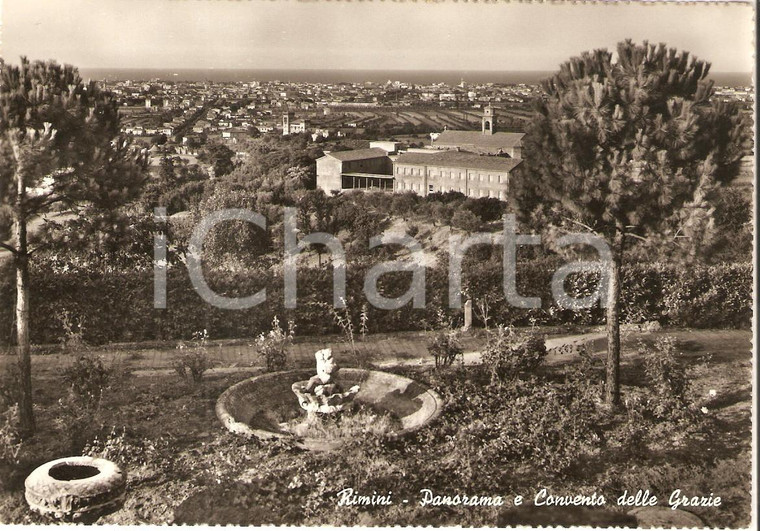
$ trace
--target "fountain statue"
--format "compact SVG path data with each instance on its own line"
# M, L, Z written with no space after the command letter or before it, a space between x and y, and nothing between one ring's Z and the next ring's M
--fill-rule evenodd
M333 358L331 349L327 348L315 352L317 374L307 381L298 381L292 384L292 389L298 399L300 406L309 413L333 413L341 411L351 403L360 389L360 385L355 385L344 392L340 384L335 380L339 367Z

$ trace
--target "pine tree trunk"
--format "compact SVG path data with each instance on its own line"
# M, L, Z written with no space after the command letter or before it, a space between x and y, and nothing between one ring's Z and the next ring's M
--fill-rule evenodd
M608 351L606 365L606 374L604 392L604 403L613 410L620 404L620 324L619 320L620 268L622 259L623 243L623 233L619 231L614 236L612 255L612 259L609 265L610 269L606 319Z
M20 420L19 433L25 437L33 434L35 430L32 395L29 320L30 316L29 307L29 283L27 235L26 217L24 210L24 204L26 191L23 171L20 166L16 169L17 185L17 198L14 222L14 233L17 253L15 257L16 283L16 340L20 373L19 378L19 412Z

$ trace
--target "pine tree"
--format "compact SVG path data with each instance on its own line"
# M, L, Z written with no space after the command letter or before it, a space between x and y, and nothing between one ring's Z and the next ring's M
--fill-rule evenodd
M30 346L30 289L29 262L37 248L31 248L27 230L29 222L49 214L66 211L82 215L94 212L110 212L137 194L143 181L144 158L119 137L119 122L116 102L95 83L82 81L76 68L43 61L30 62L23 57L19 66L9 65L0 60L0 209L10 214L0 219L7 221L0 228L0 242L4 241L12 227L12 243L0 243L1 247L13 254L16 276L16 339L21 377L19 398L20 430L25 435L33 434L35 427L32 402Z
M681 234L696 236L711 226L710 201L717 187L730 181L738 172L745 139L742 119L736 106L712 101L713 83L707 79L710 65L685 53L644 42L641 46L627 40L618 44L616 57L605 49L587 52L563 64L558 72L542 84L543 92L537 103L537 115L525 137L524 162L516 180L518 205L524 220L531 216L568 223L576 230L581 226L605 238L612 250L606 315L608 347L604 402L614 407L619 401L620 332L619 323L620 267L631 239L659 239L676 225Z

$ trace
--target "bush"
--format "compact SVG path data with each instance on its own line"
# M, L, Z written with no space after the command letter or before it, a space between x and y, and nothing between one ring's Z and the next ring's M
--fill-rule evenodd
M0 407L0 462L14 463L18 463L18 458L22 445L22 441L19 435L17 428L19 421L19 412L17 403L4 408Z
M657 419L680 418L686 413L690 403L687 398L688 382L686 375L686 367L679 362L676 342L675 338L669 336L657 337L652 350L641 345L640 350L644 356L644 369L648 384L649 391L646 403L646 410Z
M662 282L662 293L656 300L661 300L663 314L667 323L675 326L705 328L729 327L734 328L747 327L751 321L752 309L751 299L752 285L752 266L748 264L724 264L719 266L701 267L690 267L688 276L681 271L672 269L661 270Z
M99 427L99 413L104 391L108 388L114 373L113 369L105 366L101 358L90 354L81 356L63 371L62 380L69 389L68 395L58 401L59 408L54 423L62 432L71 452L78 453L86 442Z
M125 468L130 468L130 477L133 473L133 469L141 466L154 465L162 460L161 450L166 449L168 443L163 437L139 438L128 433L126 427L119 430L114 426L107 433L98 435L86 444L83 449L83 454L110 460Z
M207 331L205 329L201 332L197 332L193 334L193 343L189 346L181 342L177 348L184 352L173 364L173 368L181 378L191 381L196 384L201 381L205 372L214 366L214 363L210 360L207 347L208 337Z
M493 438L484 442L482 452L485 459L500 459L516 463L528 461L545 470L557 473L564 471L581 457L595 452L602 444L597 419L596 405L590 400L584 390L572 385L561 385L532 381L518 381L507 387L506 392L502 397L504 404L493 427L495 434Z
M84 319L80 317L76 319L69 310L64 310L57 316L63 329L63 334L60 338L60 342L61 346L64 351L82 351L87 349L87 344L84 340Z
M273 268L255 266L240 271L208 270L205 277L213 290L224 296L246 296L266 287L267 303L249 309L232 311L211 307L194 291L185 267L171 267L167 274L168 309L153 309L153 269L101 272L75 268L67 270L43 261L32 266L31 336L35 344L57 343L65 332L57 317L61 307L76 309L76 315L88 324L81 339L90 344L157 340L175 340L191 336L194 331L206 328L213 338L253 338L268 327L275 315L284 315L281 277ZM657 321L664 326L726 328L749 328L752 312L752 266L748 264L726 264L709 267L691 265L689 275L684 275L682 267L662 264L624 266L622 271L621 316L623 322ZM524 296L540 296L543 308L525 310L505 304L493 305L490 314L492 321L514 326L527 326L533 320L542 325L574 324L595 325L604 324L604 311L598 307L578 312L560 309L552 303L550 288L552 274L560 264L557 260L541 259L517 264L517 292ZM332 272L330 267L314 268L298 267L298 306L290 314L300 333L307 335L335 333L341 331L326 315L321 303L331 301ZM440 266L426 269L426 298L429 308L415 309L410 305L388 311L372 309L373 333L423 329L422 323L434 313L432 302L446 307L447 272L444 259ZM463 286L471 285L477 280L476 299L484 297L503 298L503 271L480 261L466 262L463 271ZM369 264L347 264L347 299L355 302L352 316L356 319L363 300L363 279ZM10 271L0 278L0 329L12 331L14 290L12 275ZM570 275L568 292L586 293L594 280L592 275ZM382 275L381 284L405 286L399 280L404 272ZM0 343L10 343L10 334L2 334Z
M533 371L541 364L547 353L544 338L532 332L524 333L519 333L510 328L499 325L489 336L487 344L481 354L482 363L487 367L490 372L492 384L507 381L516 377L520 374Z
M100 357L88 354L80 356L68 367L63 370L62 379L69 389L72 396L85 410L95 409L99 406L103 392L107 387L112 375L112 369L106 367Z
M455 467L439 471L445 475L456 475L443 480L452 484L460 483L482 488L512 481L516 470L526 465L535 466L552 473L562 473L581 459L598 451L602 444L600 415L592 398L585 387L575 382L562 383L550 382L538 377L511 380L499 386L487 385L489 375L484 367L474 366L452 374L444 373L445 380L433 382L435 388L444 398L446 404L441 418L428 432L422 431L417 435L419 446L435 448L436 453L447 457L436 465L438 469L445 463ZM438 471L430 470L432 474L437 478Z
M262 333L257 339L257 344L260 354L264 360L266 372L274 372L284 370L287 363L287 348L293 343L295 324L291 321L288 322L288 327L287 332L283 330L276 315L273 320L271 329L266 335Z
M436 369L451 367L457 359L462 357L463 353L463 349L459 340L457 331L449 329L437 333L428 345L428 351L434 357Z
M14 365L11 370L0 379L0 463L12 463L16 465L22 445L22 441L18 432L19 418L19 410L17 402L18 392L18 377L17 370Z
M468 210L459 210L451 217L451 224L455 227L463 230L469 233L476 231L479 229L482 223L480 218Z

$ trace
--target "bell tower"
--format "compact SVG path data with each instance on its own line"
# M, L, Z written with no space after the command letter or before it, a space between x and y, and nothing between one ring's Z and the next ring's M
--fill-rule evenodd
M286 136L290 134L290 125L293 120L293 112L288 111L283 114L282 120L283 132L283 136Z
M493 109L490 104L484 108L482 120L482 134L487 135L492 135L495 129L495 125L496 117Z

